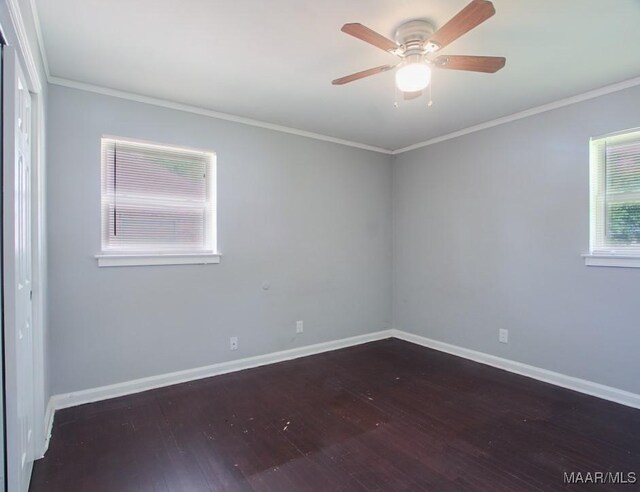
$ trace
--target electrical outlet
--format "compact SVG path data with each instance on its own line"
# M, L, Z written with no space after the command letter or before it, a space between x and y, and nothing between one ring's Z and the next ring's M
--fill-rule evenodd
M296 322L296 333L299 334L304 332L303 320L300 320Z
M509 333L507 329L499 329L499 342L504 343L508 343L508 335Z
M231 337L230 340L230 350L237 350L238 348L238 337Z

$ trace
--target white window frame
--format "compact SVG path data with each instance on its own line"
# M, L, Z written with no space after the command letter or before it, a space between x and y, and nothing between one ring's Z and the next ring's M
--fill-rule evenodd
M210 247L205 251L164 252L160 251L139 252L135 251L116 251L106 248L104 234L106 229L104 221L106 220L103 200L101 199L101 252L95 256L99 267L127 266L172 265L201 264L216 264L220 262L220 254L217 249L217 168L216 153L212 151L182 146L171 145L143 140L106 135L101 138L101 179L104 179L104 166L102 149L106 141L112 140L164 148L207 153L210 157L207 176L209 180L208 187L209 192L208 201L210 205L205 233ZM101 187L101 197L105 193L104 182Z
M606 237L605 231L606 225L606 158L604 154L605 148L601 143L610 140L614 141L626 138L640 141L640 128L636 128L591 138L589 150L590 156L590 253L583 255L586 266L603 266L640 268L640 253L636 251L629 251L622 247L603 244L599 237Z

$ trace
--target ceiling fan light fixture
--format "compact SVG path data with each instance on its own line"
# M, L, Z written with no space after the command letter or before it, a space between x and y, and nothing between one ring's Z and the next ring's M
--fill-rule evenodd
M421 62L408 63L402 66L396 71L395 78L397 89L403 92L416 92L424 89L429 85L431 77L431 69L425 62L421 61Z
M431 68L486 73L494 73L505 67L505 57L465 55L454 55L432 56L436 53L481 24L495 14L495 8L490 0L471 0L470 3L437 30L426 18L415 19L404 22L397 27L393 40L382 35L359 23L349 23L342 26L342 31L399 58L399 63L380 66L348 75L332 81L333 85L341 85L397 68L395 78L397 89L404 93L404 99L416 99L426 87L430 87Z

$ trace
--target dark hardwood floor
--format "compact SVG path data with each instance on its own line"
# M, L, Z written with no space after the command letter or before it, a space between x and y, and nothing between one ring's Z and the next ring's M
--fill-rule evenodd
M394 339L369 344L59 411L47 456L35 464L31 491L177 491L244 490L294 491L317 490L484 490L489 491L615 489L613 485L564 485L562 472L634 472L640 476L640 411L611 403ZM632 491L637 485L620 488Z

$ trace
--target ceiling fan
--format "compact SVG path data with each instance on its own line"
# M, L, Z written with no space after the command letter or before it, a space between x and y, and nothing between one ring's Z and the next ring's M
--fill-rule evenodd
M333 80L332 84L341 85L399 67L395 75L396 87L404 93L405 99L412 99L419 96L430 83L432 67L446 69L491 73L495 73L505 66L506 59L502 57L455 55L444 55L436 56L437 52L494 15L496 10L489 0L472 0L469 4L438 30L434 31L433 27L427 20L414 20L404 23L395 32L395 42L359 23L349 23L344 25L341 30L348 34L399 57L401 61L395 64L384 65L359 72Z

